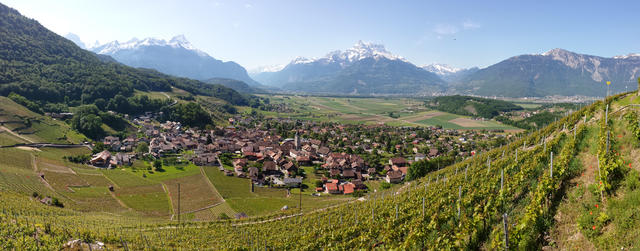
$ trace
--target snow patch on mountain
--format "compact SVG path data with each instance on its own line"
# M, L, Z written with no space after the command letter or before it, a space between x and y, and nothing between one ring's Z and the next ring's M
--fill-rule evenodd
M280 65L273 65L261 66L248 70L249 73L254 74L266 72L277 72L282 70L286 65L278 64Z
M640 53L632 53L625 55L621 55L615 56L612 58L617 59L624 59L636 57L640 57Z
M133 50L138 49L142 47L157 46L168 46L174 48L181 48L192 51L203 57L208 56L208 54L202 51L197 49L188 41L184 35L178 35L167 41L163 39L153 38L146 38L141 40L136 38L134 38L126 42L122 43L116 40L102 45L97 45L89 49L99 54L111 55L119 51L126 50Z
M460 72L466 69L462 68L458 68L450 66L446 64L439 64L435 63L433 64L432 64L421 66L421 68L436 74L440 76L444 76Z
M542 56L552 57L553 60L557 60L570 67L574 69L585 65L590 59L583 55L574 53L563 49L556 48L542 54Z
M402 57L393 54L385 49L384 45L368 42L358 41L353 47L343 51L338 50L330 52L323 57L319 58L314 58L298 57L291 61L290 64L302 64L319 63L326 64L337 63L344 67L348 66L355 62L368 58L372 58L376 60L383 58L394 60L408 61Z

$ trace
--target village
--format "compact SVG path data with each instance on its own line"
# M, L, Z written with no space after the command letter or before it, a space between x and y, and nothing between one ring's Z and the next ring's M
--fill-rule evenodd
M93 155L87 163L98 168L114 168L120 166L130 166L136 161L168 158L201 166L217 168L227 176L250 179L253 185L280 188L298 188L302 186L304 178L310 174L304 172L303 167L313 167L313 172L320 177L313 188L314 193L351 194L368 189L368 181L382 181L388 183L402 183L406 178L411 164L418 161L427 161L443 156L458 160L471 156L475 153L503 143L506 136L484 131L470 131L448 130L432 127L394 127L382 125L349 125L280 119L258 119L247 116L238 116L229 119L230 125L212 130L201 130L183 127L179 122L168 121L161 123L154 120L152 115L144 115L131 120L139 132L124 138L108 136L102 140L104 150ZM144 152L135 152L143 145Z

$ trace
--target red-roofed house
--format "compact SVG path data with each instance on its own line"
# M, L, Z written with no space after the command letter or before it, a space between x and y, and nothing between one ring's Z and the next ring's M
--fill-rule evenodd
M344 194L352 194L355 190L355 185L351 183L347 183L342 186L343 188Z

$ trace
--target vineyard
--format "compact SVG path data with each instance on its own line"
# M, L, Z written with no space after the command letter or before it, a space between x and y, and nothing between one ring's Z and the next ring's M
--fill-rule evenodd
M87 243L103 242L108 249L151 250L173 248L195 249L280 250L302 249L307 250L332 249L420 249L447 250L451 249L536 250L545 246L558 247L548 238L558 227L555 218L558 212L574 204L579 208L576 233L594 248L611 249L620 244L630 248L640 248L640 243L634 243L634 231L622 237L613 237L609 234L623 227L624 220L613 214L627 207L636 210L630 217L637 217L637 206L620 196L635 196L640 188L637 171L631 168L640 136L640 126L635 106L620 104L624 100L635 100L635 95L622 94L583 108L538 131L512 138L509 144L477 155L390 190L371 193L357 200L340 202L333 206L312 210L294 210L281 213L239 220L221 220L205 222L179 222L146 217L122 216L104 213L83 213L64 208L48 207L23 194L10 192L5 183L11 181L10 173L0 173L0 209L0 248L5 250L42 249L59 249L70 240L79 239ZM212 193L207 203L186 198L190 210L218 201ZM160 193L161 185L147 184L138 188L151 196ZM118 192L119 197L132 207L144 199ZM595 153L596 163L588 162L591 167L585 168L583 158L591 152ZM165 214L169 209L158 204L149 214ZM590 179L581 179L582 187L576 180L590 170L595 175ZM192 185L207 186L201 178L189 181ZM125 179L117 186L130 186ZM224 204L224 208L214 210L234 211ZM14 161L28 161L17 155ZM596 144L589 144L594 135ZM182 179L191 179L197 176L186 176ZM122 174L110 172L111 177Z

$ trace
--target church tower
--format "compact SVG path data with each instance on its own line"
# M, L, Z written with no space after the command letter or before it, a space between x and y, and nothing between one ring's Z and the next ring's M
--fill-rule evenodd
M296 130L294 141L295 146L295 150L299 151L300 149L300 138L298 133Z

